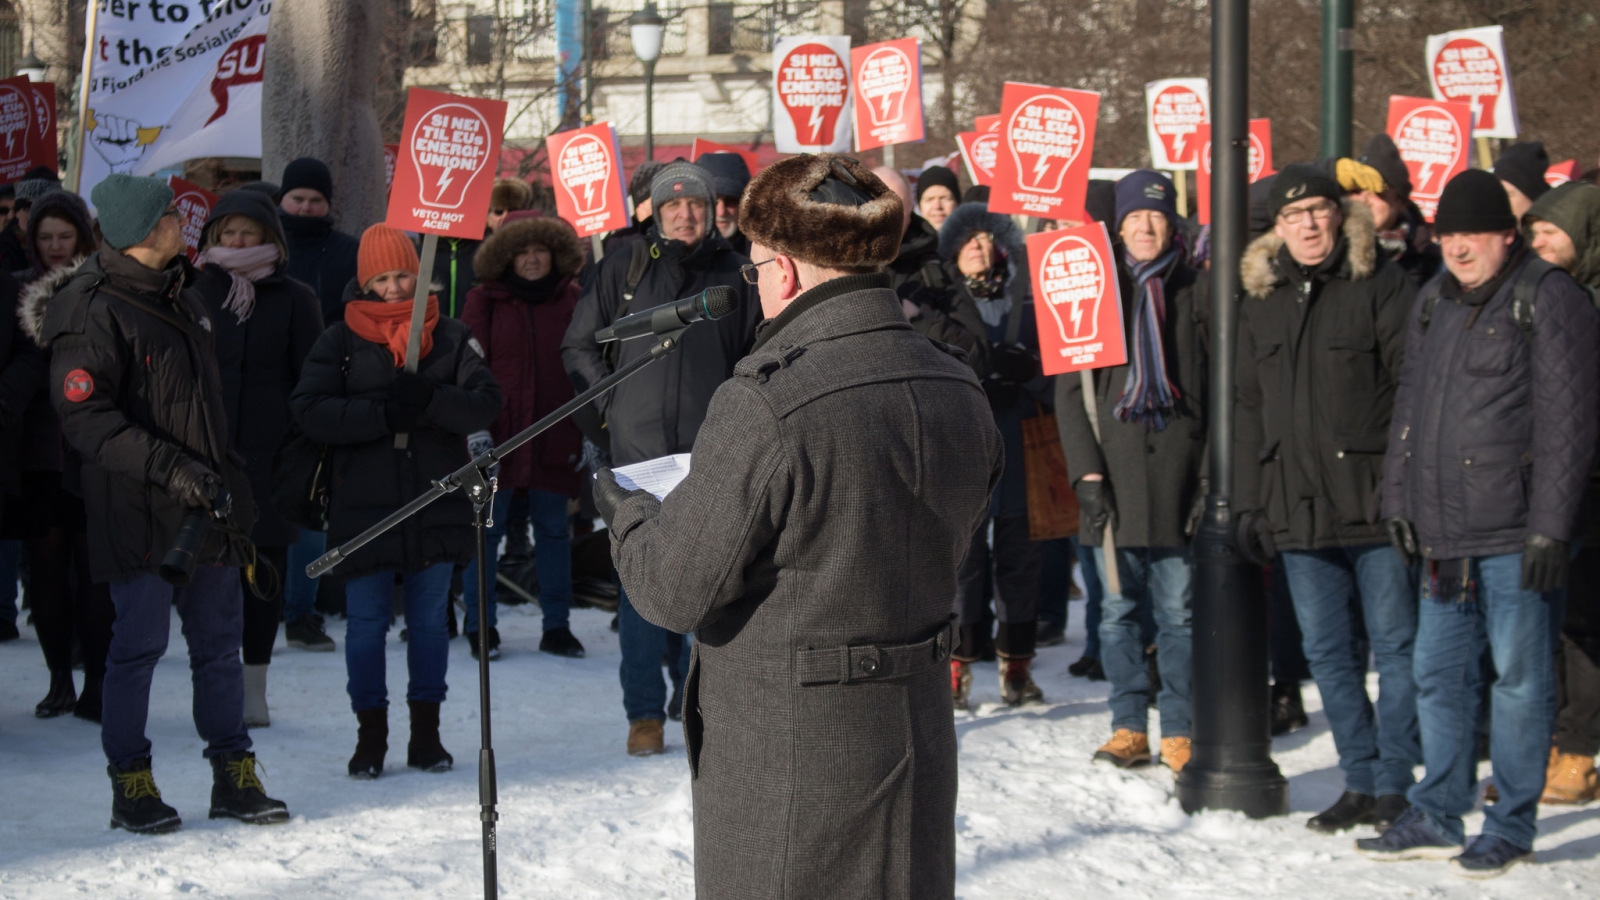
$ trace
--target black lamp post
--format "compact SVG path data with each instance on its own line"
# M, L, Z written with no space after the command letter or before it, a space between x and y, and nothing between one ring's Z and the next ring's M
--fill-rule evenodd
M45 81L47 70L47 63L38 58L34 49L33 43L30 39L28 53L16 63L17 74L28 77L30 81L38 83Z
M654 2L647 2L644 7L628 18L634 52L643 65L645 77L646 133L646 160L653 160L653 85L655 64L661 52L665 21L659 14Z

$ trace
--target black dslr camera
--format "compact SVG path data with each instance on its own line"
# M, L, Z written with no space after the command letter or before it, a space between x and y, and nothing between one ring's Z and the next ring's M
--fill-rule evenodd
M225 522L231 511L231 496L217 479L207 478L205 484L206 494L211 503L210 511L193 507L185 516L175 537L173 545L163 556L159 569L159 576L168 583L177 586L187 585L190 581L212 521Z

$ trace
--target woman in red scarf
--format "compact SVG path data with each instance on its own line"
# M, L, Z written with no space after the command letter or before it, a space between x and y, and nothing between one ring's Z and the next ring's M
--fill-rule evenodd
M413 296L420 267L415 249L403 233L380 223L364 233L357 263L362 294L345 304L344 321L327 328L313 349L289 404L306 435L332 448L328 544L344 543L467 462L466 435L488 428L501 409L501 392L466 324L439 316L436 298L428 299L416 373L404 371ZM439 709L446 693L448 649L445 619L452 568L469 560L473 546L471 505L459 491L445 497L351 555L330 575L345 582L347 615L345 643L349 691L358 722L358 744L347 768L352 777L375 778L382 772L388 736L384 645L396 579L404 586L411 732L407 765L435 772L448 770L454 762L439 737ZM396 449L395 434L409 434L406 449Z

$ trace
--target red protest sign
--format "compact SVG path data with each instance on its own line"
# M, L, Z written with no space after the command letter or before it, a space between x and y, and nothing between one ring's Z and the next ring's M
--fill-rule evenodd
M1146 84L1147 112L1147 129L1153 168L1167 170L1186 170L1198 168L1200 147L1196 135L1200 126L1209 123L1208 82L1203 78L1174 78Z
M1427 70L1434 99L1466 103L1471 107L1473 118L1471 137L1515 138L1519 130L1515 99L1512 90L1502 27L1497 25L1455 31L1428 37L1426 43Z
M989 209L997 213L1030 215L1049 219L1080 219L1087 185L1099 100L1099 93L1009 82L1003 87L1000 138Z
M0 182L16 181L31 168L42 165L56 171L60 165L57 152L55 84L30 82L26 75L0 80Z
M1576 160L1571 159L1550 165L1544 176L1547 183L1552 187L1557 187L1561 185L1578 179L1581 174L1579 164Z
M183 236L187 247L187 253L192 263L198 255L204 227L219 197L215 194L176 176L170 176L168 182L174 193L174 203L177 207Z
M1127 360L1118 278L1109 236L1103 223L1094 222L1078 227L1030 235L1026 240L1036 307L1036 317L1043 373L1053 375L1125 364Z
M547 139L548 156L556 193L558 215L572 224L579 235L584 237L627 227L629 223L623 188L621 157L615 133L609 123L602 122L580 129L550 135Z
M998 133L961 132L956 135L960 153L970 179L974 185L989 186L993 184L996 155L1000 141Z
M1000 114L991 114L993 115L976 116L974 119L974 130L979 133L989 133L998 134L1000 129L1000 122L1002 118Z
M385 164L385 178L386 190L392 188L396 168L399 156L399 144L384 144L383 149Z
M397 229L470 239L483 238L507 106L504 101L456 96L412 87L409 92L394 181L389 198L386 223Z
M756 153L733 146L719 143L696 137L691 144L690 158L697 161L703 155L713 153L732 153L741 156L744 160L748 169L752 176L760 170Z
M921 141L924 137L924 128L921 89L920 43L916 37L852 48L851 54L854 89L854 128L858 150L874 149L886 145Z
M1411 197L1428 221L1432 222L1444 186L1453 176L1467 168L1473 112L1469 104L1391 95L1386 131L1394 141L1408 169L1413 187Z
M1249 123L1249 152L1247 158L1247 180L1252 184L1273 172L1272 157L1271 119L1252 119ZM1200 148L1198 155L1199 168L1196 173L1196 198L1200 224L1205 225L1211 223L1211 179L1213 168L1211 126L1207 124L1197 128L1195 139Z
M850 149L850 120L841 116L848 101L851 87L848 64L850 38L845 36L778 37L773 50L774 87L778 107L786 113L775 122L774 142L780 152L844 152Z

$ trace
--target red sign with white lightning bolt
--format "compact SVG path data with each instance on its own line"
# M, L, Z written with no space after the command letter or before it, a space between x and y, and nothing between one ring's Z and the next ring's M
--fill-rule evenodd
M1048 219L1081 219L1092 153L1099 100L1099 93L1007 82L1003 89L999 148L989 208L995 212L1033 216Z
M507 104L501 101L457 96L414 88L409 93L397 164L386 219L387 225L404 230L477 240L483 236L499 155Z
M603 122L580 129L550 135L547 139L548 156L556 190L557 212L583 237L623 228L628 225L628 215L623 192L624 185L615 131L609 123Z
M851 99L850 59L850 38L846 36L779 37L774 46L774 88L779 111L775 118L775 145L780 152L849 152L851 148L851 116L844 114Z
M1103 223L1093 222L1083 226L1031 235L1026 240L1035 300L1042 371L1046 376L1126 364L1127 358L1117 272L1108 234Z
M1453 176L1467 169L1473 117L1472 107L1466 103L1397 96L1391 96L1386 131L1395 142L1402 161L1407 165L1412 185L1411 197L1428 221L1432 221L1445 185Z
M855 129L857 150L873 149L886 145L921 141L924 137L924 129L921 88L920 41L915 38L906 38L852 49L852 64L855 93Z

